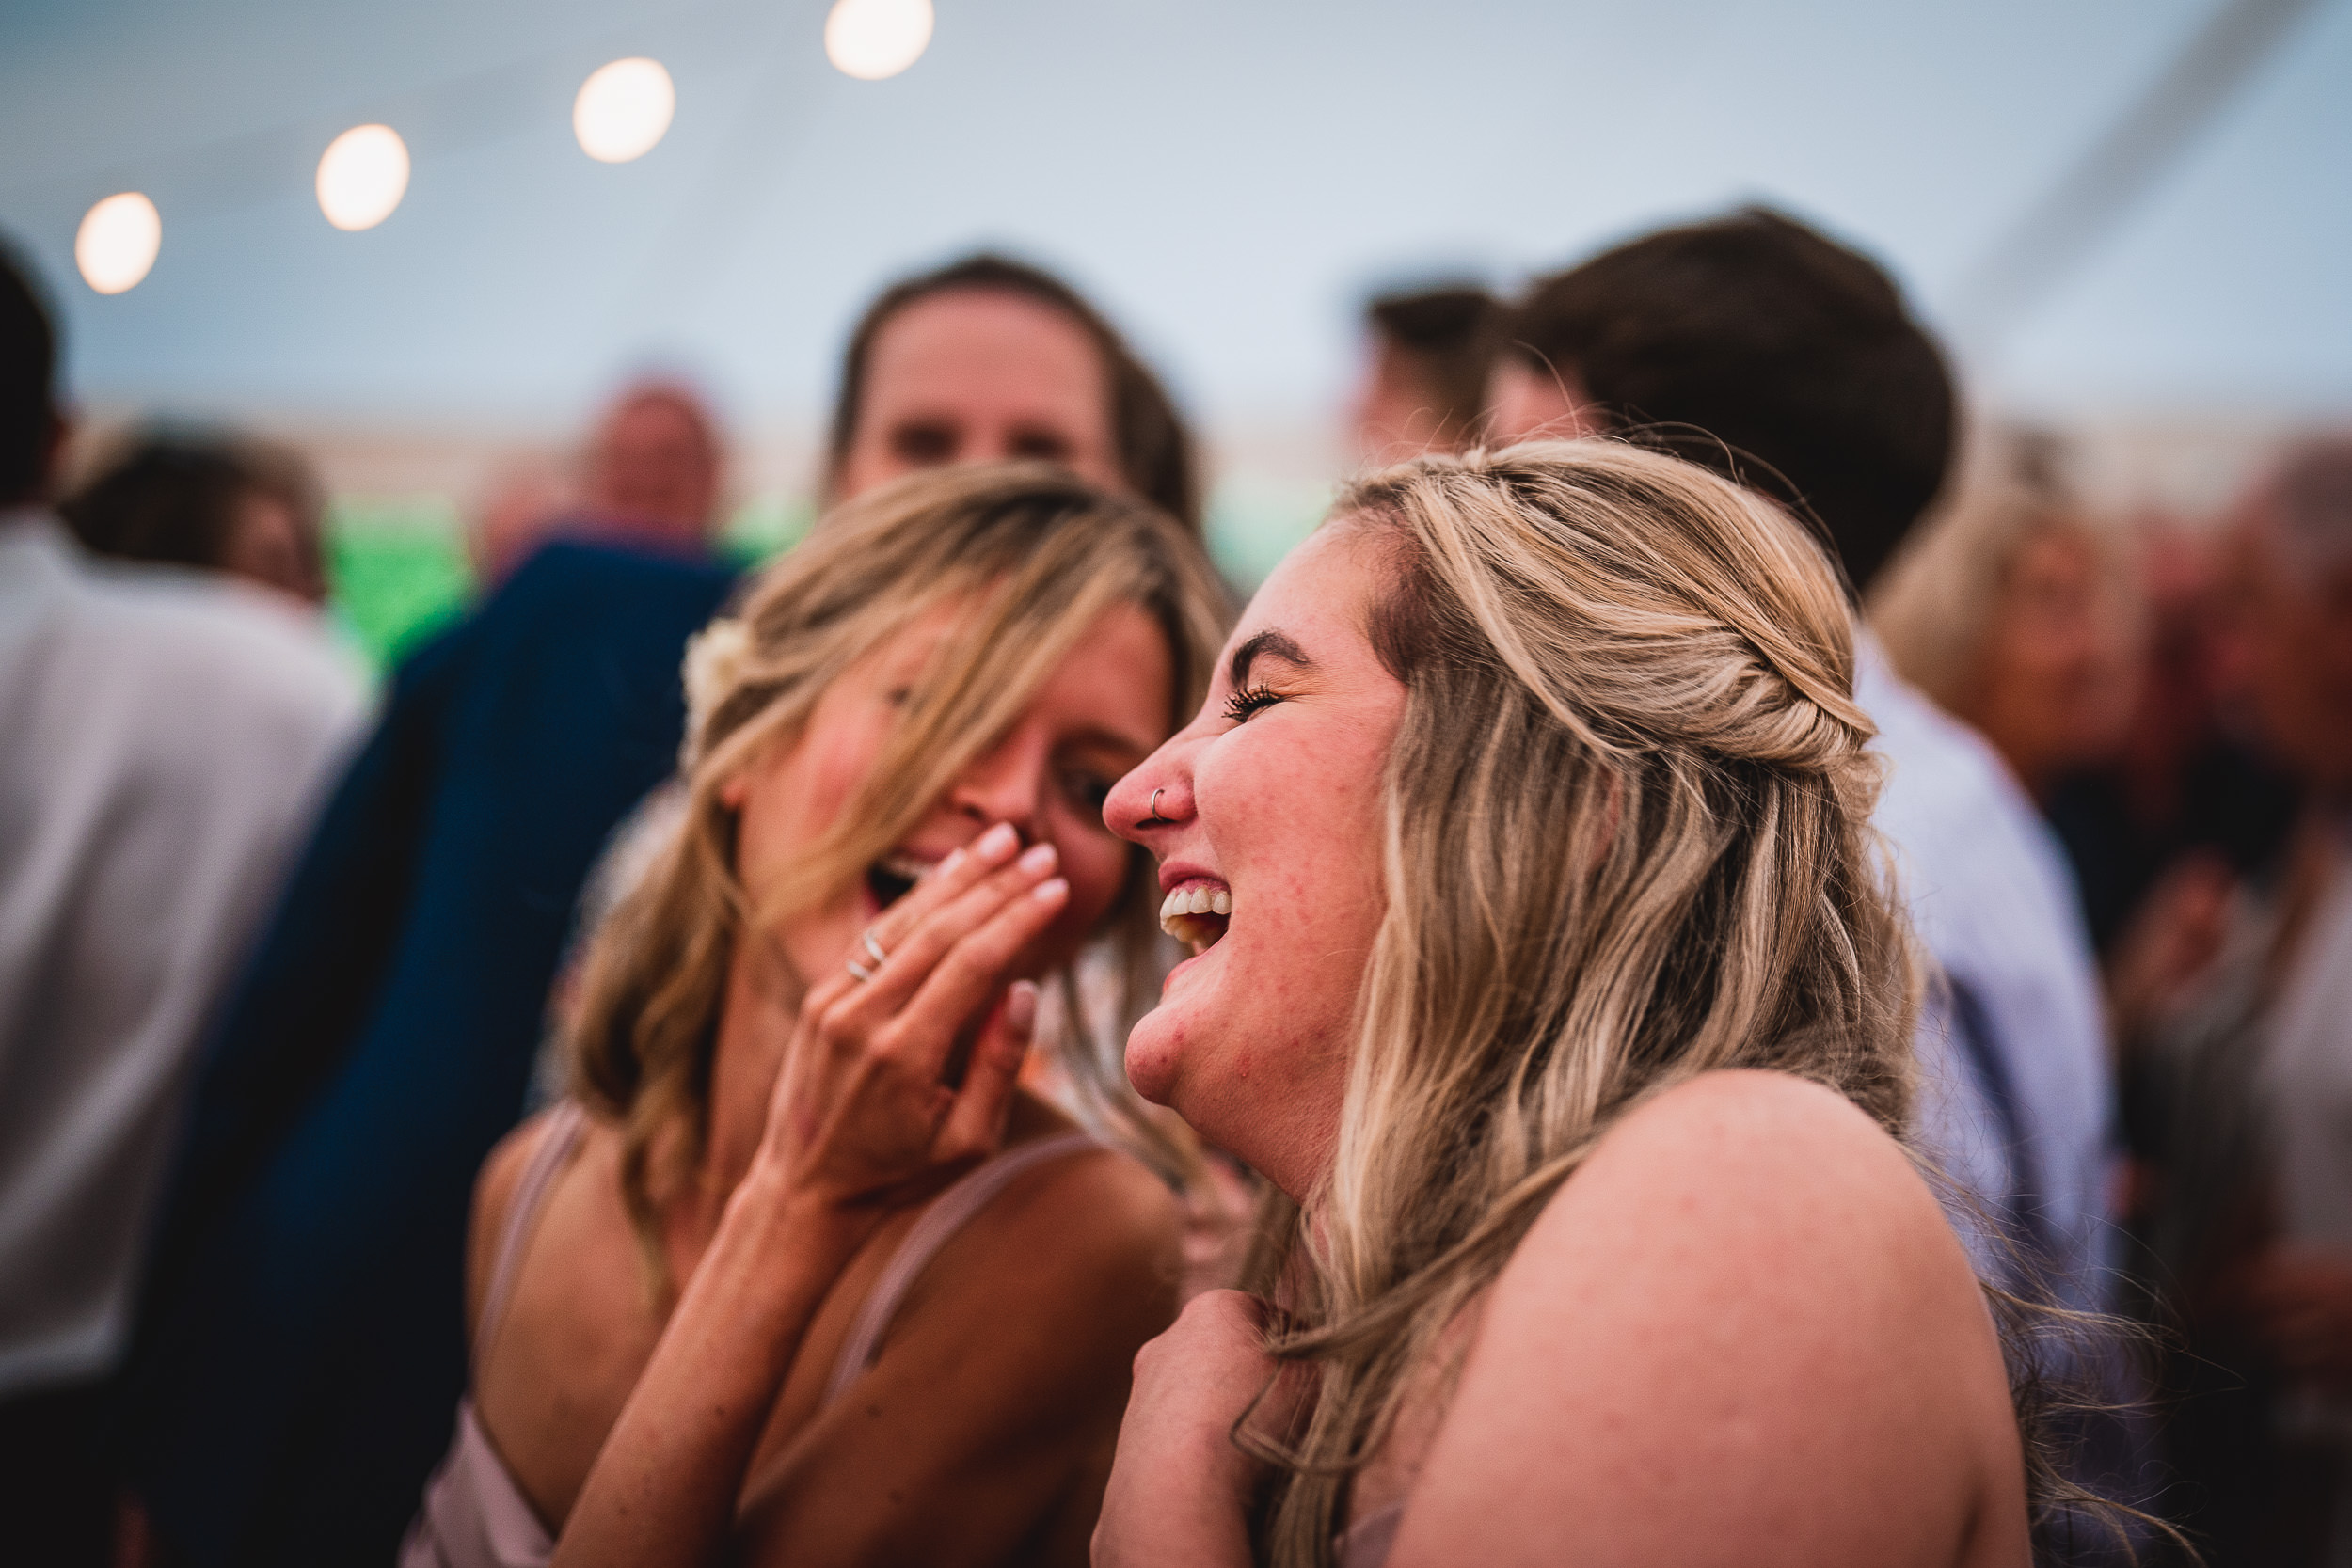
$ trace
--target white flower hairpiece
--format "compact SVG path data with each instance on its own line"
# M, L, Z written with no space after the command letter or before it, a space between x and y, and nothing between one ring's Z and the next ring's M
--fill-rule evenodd
M681 760L690 766L705 726L721 702L739 685L754 649L750 630L740 619L721 617L689 639L683 663L683 677L689 713Z

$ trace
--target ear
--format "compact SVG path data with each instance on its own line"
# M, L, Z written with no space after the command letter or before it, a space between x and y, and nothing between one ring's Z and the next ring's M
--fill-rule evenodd
M747 800L750 785L747 770L739 770L721 783L714 793L720 803L731 812L740 813Z

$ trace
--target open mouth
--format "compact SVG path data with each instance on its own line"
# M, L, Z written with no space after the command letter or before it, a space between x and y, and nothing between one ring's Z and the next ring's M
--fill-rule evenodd
M866 884L880 910L885 910L909 892L929 872L933 863L898 852L883 857L869 867L866 875Z
M1197 956L1216 943L1227 932L1233 905L1230 888L1200 879L1181 884L1167 894L1159 915L1163 930L1187 944Z

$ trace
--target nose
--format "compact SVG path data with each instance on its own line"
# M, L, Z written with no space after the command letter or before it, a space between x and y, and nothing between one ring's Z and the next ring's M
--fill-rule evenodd
M1180 732L1118 782L1105 800L1103 816L1106 828L1116 835L1159 852L1164 847L1168 833L1193 816L1192 743Z
M949 796L950 808L983 828L1001 821L1013 825L1025 843L1034 842L1049 776L1049 748L1045 736L1025 724L991 751L973 761L952 786Z

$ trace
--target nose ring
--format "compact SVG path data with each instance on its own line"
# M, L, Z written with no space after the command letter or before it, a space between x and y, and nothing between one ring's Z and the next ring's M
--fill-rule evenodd
M1157 807L1158 797L1165 792L1165 785L1152 790L1148 806L1149 816L1137 826L1168 825L1170 820L1160 816Z

